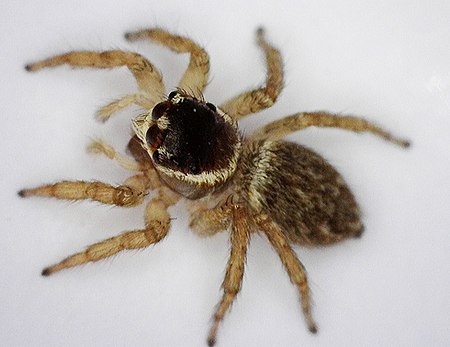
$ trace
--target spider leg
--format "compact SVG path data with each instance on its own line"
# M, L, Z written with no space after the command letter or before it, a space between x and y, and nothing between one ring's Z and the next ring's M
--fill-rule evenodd
M312 318L310 292L305 268L299 260L289 244L288 240L278 225L265 216L262 216L255 221L259 227L266 235L269 241L278 254L289 276L292 283L296 285L299 291L303 311L309 331L313 333L317 332L316 324Z
M237 120L246 115L260 111L273 105L278 97L283 87L283 65L281 56L278 50L276 49L267 42L264 36L264 30L260 27L257 31L257 43L263 50L265 54L267 68L267 72L265 85L257 89L243 93L231 99L219 107L232 117Z
M145 229L128 231L116 236L88 246L85 251L71 255L60 262L46 268L42 272L42 276L47 276L64 269L84 264L90 262L95 262L102 259L110 257L119 252L125 250L145 248L162 240L167 234L170 227L170 217L167 208L174 203L173 199L165 199L164 196L157 196L148 203L145 213Z
M252 135L252 139L257 140L265 139L272 140L277 140L293 132L301 130L311 126L340 128L356 132L369 132L386 140L402 147L409 147L410 143L408 140L396 137L385 130L374 124L361 118L349 115L338 115L320 111L321 112L313 112L297 113L275 121L268 124L260 128Z
M232 212L232 227L230 239L231 241L231 248L230 257L227 264L226 272L223 284L223 296L217 307L213 318L213 322L208 335L207 342L209 346L213 346L215 344L218 327L234 300L241 288L244 272L244 268L248 244L250 239L249 228L243 208L239 205L235 205Z
M142 163L140 163L124 155L117 152L112 146L108 144L104 141L100 139L95 139L88 145L87 149L89 153L98 154L103 155L112 160L114 160L122 167L127 170L132 171L143 171L147 169L142 167Z
M130 41L135 41L143 39L149 39L168 48L177 53L190 53L190 59L188 67L181 79L178 87L192 93L197 97L201 97L201 95L208 82L209 70L209 57L206 51L196 43L190 39L186 37L171 34L163 29L153 28L124 34L125 38Z
M140 106L146 109L151 109L155 105L156 101L162 99L162 95L163 91L158 91L157 94L148 94L151 95L158 95L154 100L142 93L138 93L134 94L126 95L107 104L98 109L95 115L96 119L101 122L105 122L115 113L131 105L135 104Z
M98 111L97 116L101 121L107 120L111 114L133 103L135 103L145 108L149 109L158 101L162 99L165 91L160 72L145 58L139 54L126 51L115 50L101 52L83 51L75 51L55 56L29 64L25 67L27 71L36 71L44 68L67 64L73 67L108 68L126 66L134 76L141 93L125 96L103 107Z
M116 187L102 182L68 181L63 181L48 185L44 185L34 188L20 190L18 193L20 197L29 197L33 196L50 197L67 200L84 200L89 199L106 204L127 207L135 206L143 202L144 196L150 189L154 189L153 184L147 176L140 174L131 177L124 182L125 183Z
M192 202L189 207L190 215L190 228L201 236L211 236L217 233L225 230L230 226L232 214L232 207L229 200L213 208L209 208L206 204L199 202Z

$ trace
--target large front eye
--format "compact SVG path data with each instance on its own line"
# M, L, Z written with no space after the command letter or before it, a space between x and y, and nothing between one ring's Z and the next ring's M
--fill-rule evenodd
M165 136L164 132L160 130L156 124L154 124L147 130L146 137L146 141L147 145L148 145L154 149L158 149L161 145L163 141Z
M170 102L166 101L159 103L153 108L152 113L152 119L155 120L159 119L167 110L170 106Z
M176 95L177 97L178 93L177 91L173 91L169 93L168 98L170 100L172 100Z

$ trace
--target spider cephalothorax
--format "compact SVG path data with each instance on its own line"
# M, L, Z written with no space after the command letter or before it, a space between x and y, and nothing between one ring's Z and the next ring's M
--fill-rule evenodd
M265 235L280 258L293 284L297 287L305 319L309 330L315 334L317 328L311 312L310 293L305 269L290 245L321 246L360 236L363 229L359 207L345 181L335 169L316 153L296 143L286 142L282 138L288 134L311 126L340 128L356 132L369 132L406 148L410 142L394 137L379 127L358 117L320 112L296 113L263 126L248 137L241 136L237 128L237 119L270 107L276 100L283 86L283 71L280 53L265 40L263 29L257 30L257 42L266 55L267 74L265 86L237 95L218 107L200 98L208 82L209 60L207 52L189 38L173 35L162 29L150 29L124 35L128 40L151 39L177 52L190 54L189 65L179 84L179 88L166 98L161 74L149 61L139 54L119 50L101 52L81 51L63 54L25 66L28 71L63 64L79 67L109 68L126 65L134 75L139 87L139 92L118 99L100 109L97 117L104 122L115 112L131 104L138 104L148 111L133 120L133 128L136 134L129 142L128 149L135 161L120 154L103 141L96 141L89 146L90 151L103 154L117 161L122 167L137 172L118 187L102 182L64 181L19 191L20 197L45 196L71 200L89 199L112 205L130 207L142 203L150 190L157 191L145 208L145 228L128 231L90 246L85 250L44 269L41 274L47 276L64 269L109 257L123 250L144 248L160 241L168 234L171 221L168 208L185 197L190 213L190 227L199 234L210 236L229 229L231 249L223 286L223 295L216 309L207 341L210 346L214 345L219 325L241 288L247 249L252 233L259 232ZM195 96L183 91L196 91Z
M217 190L232 176L236 169L240 151L241 141L237 128L237 123L228 115L212 104L196 98L182 91L175 91L170 93L168 99L155 105L152 110L136 118L133 122L134 131L141 141L143 146L149 154L157 171L168 186L185 197L192 199L196 199L210 193L212 189Z

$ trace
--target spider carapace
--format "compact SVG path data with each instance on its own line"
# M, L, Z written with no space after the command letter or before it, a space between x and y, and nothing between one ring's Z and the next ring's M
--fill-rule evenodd
M278 97L283 85L283 67L280 52L267 42L262 29L257 29L257 42L264 52L267 68L265 84L259 88L241 93L218 107L204 100L203 93L208 81L209 57L206 51L189 38L171 34L161 29L151 29L125 34L127 40L149 39L179 53L190 53L190 61L177 89L166 96L162 76L152 63L139 54L118 50L100 52L78 51L71 52L26 65L28 71L65 64L75 67L108 68L127 66L136 79L138 91L107 104L97 112L98 120L105 121L114 113L132 104L140 105L146 112L134 119L132 125L135 134L128 144L129 157L119 153L104 141L98 140L90 144L89 150L115 160L123 167L135 173L119 186L96 181L64 181L19 191L20 197L43 196L69 200L92 200L111 205L130 207L143 203L149 191L156 191L156 195L146 203L144 228L124 232L115 237L96 243L56 264L44 269L42 274L46 276L67 268L104 259L124 250L144 248L160 241L167 235L171 224L168 207L185 198L190 214L190 226L193 231L206 236L229 230L231 249L223 284L223 294L215 311L207 340L210 346L214 345L219 325L241 288L247 250L251 235L257 232L263 234L278 254L293 284L297 287L304 316L309 330L315 334L317 327L312 317L310 294L306 272L292 248L293 244L308 246L321 246L360 236L363 230L360 211L351 192L340 174L318 154L298 144L281 140L288 134L311 126L339 128L356 132L369 132L405 148L410 142L395 137L379 127L359 117L321 112L308 112L296 113L272 122L245 137L238 129L237 122L240 118L272 106Z

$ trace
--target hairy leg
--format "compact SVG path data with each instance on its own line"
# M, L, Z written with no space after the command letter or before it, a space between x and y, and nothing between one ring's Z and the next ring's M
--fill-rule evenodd
M148 95L144 93L138 93L134 94L126 95L107 104L101 107L96 113L96 119L101 122L105 122L115 113L129 106L134 104L138 105L147 110L151 109L155 104L163 99L163 91L158 91L157 93Z
M44 60L29 64L25 67L27 71L36 71L44 68L67 64L73 67L110 68L125 66L129 69L135 78L141 93L125 96L105 106L98 111L97 117L103 121L107 120L111 114L133 103L135 103L146 108L151 108L155 102L162 100L165 91L160 72L146 59L139 54L126 51L115 50L101 52L83 51L76 51L54 56Z
M100 139L91 141L87 148L88 152L94 154L103 155L110 159L115 161L122 167L127 170L132 171L139 171L144 173L148 178L151 183L150 185L150 189L154 189L160 186L160 182L159 177L145 149L143 153L146 156L144 160L134 160L128 156L122 154L117 152L112 146ZM139 146L139 150L142 148L139 142L136 146ZM133 141L135 137L133 137L129 143ZM133 147L137 144L133 143ZM133 156L133 153L130 154Z
M33 196L50 197L67 200L84 200L88 199L100 202L104 204L114 205L126 207L131 207L142 203L145 195L151 187L151 182L147 176L140 174L131 177L124 182L124 184L116 187L102 182L66 181L58 182L53 184L45 185L34 188L20 190L18 193L20 197L29 197Z
M94 244L88 247L82 252L71 255L60 262L44 269L41 275L47 276L64 269L84 264L90 262L95 262L112 256L123 250L138 249L147 247L160 241L166 236L170 226L170 217L167 210L169 206L176 202L177 200L169 199L163 194L151 200L147 206L145 213L145 228L138 230L128 231L116 236Z
M178 87L194 94L194 96L200 97L204 89L208 82L209 70L209 57L206 51L192 40L186 37L171 34L163 29L154 28L125 34L125 38L130 41L135 41L143 39L149 39L166 47L177 53L190 53L190 59L188 67L181 80Z
M305 268L298 259L295 253L290 246L288 240L281 230L278 225L265 216L260 216L256 222L260 229L264 232L272 246L278 254L290 278L291 282L297 286L301 298L302 308L309 331L313 333L317 333L317 327L312 317L311 306L310 292Z
M311 126L340 128L356 132L367 132L371 133L397 145L404 147L409 147L410 143L408 140L402 139L394 136L385 130L361 118L348 115L338 115L326 112L306 112L295 114L270 123L260 128L252 135L252 139L257 140L263 139L274 140L280 139L293 132L301 130Z
M226 230L230 226L233 212L233 207L231 203L231 199L227 199L227 201L213 208L208 208L206 203L192 201L189 207L190 215L190 228L201 236L211 236L219 232Z
M96 139L89 144L87 148L88 152L90 153L103 155L112 160L114 160L122 167L127 170L132 171L142 171L142 167L141 163L139 163L128 157L117 152L112 146L108 144L104 141L99 139Z
M239 95L233 98L219 107L236 120L246 115L260 111L273 105L281 92L283 85L283 64L279 51L269 44L267 42L264 36L264 30L260 27L257 32L257 40L258 44L263 50L265 54L267 69L266 84L262 87Z
M249 228L243 208L238 205L234 205L232 213L232 227L230 239L231 241L231 250L230 257L228 261L224 281L222 286L224 291L222 298L217 307L213 317L213 321L207 340L209 346L213 346L215 344L218 327L220 323L229 309L241 288L244 272L247 249L250 239Z

